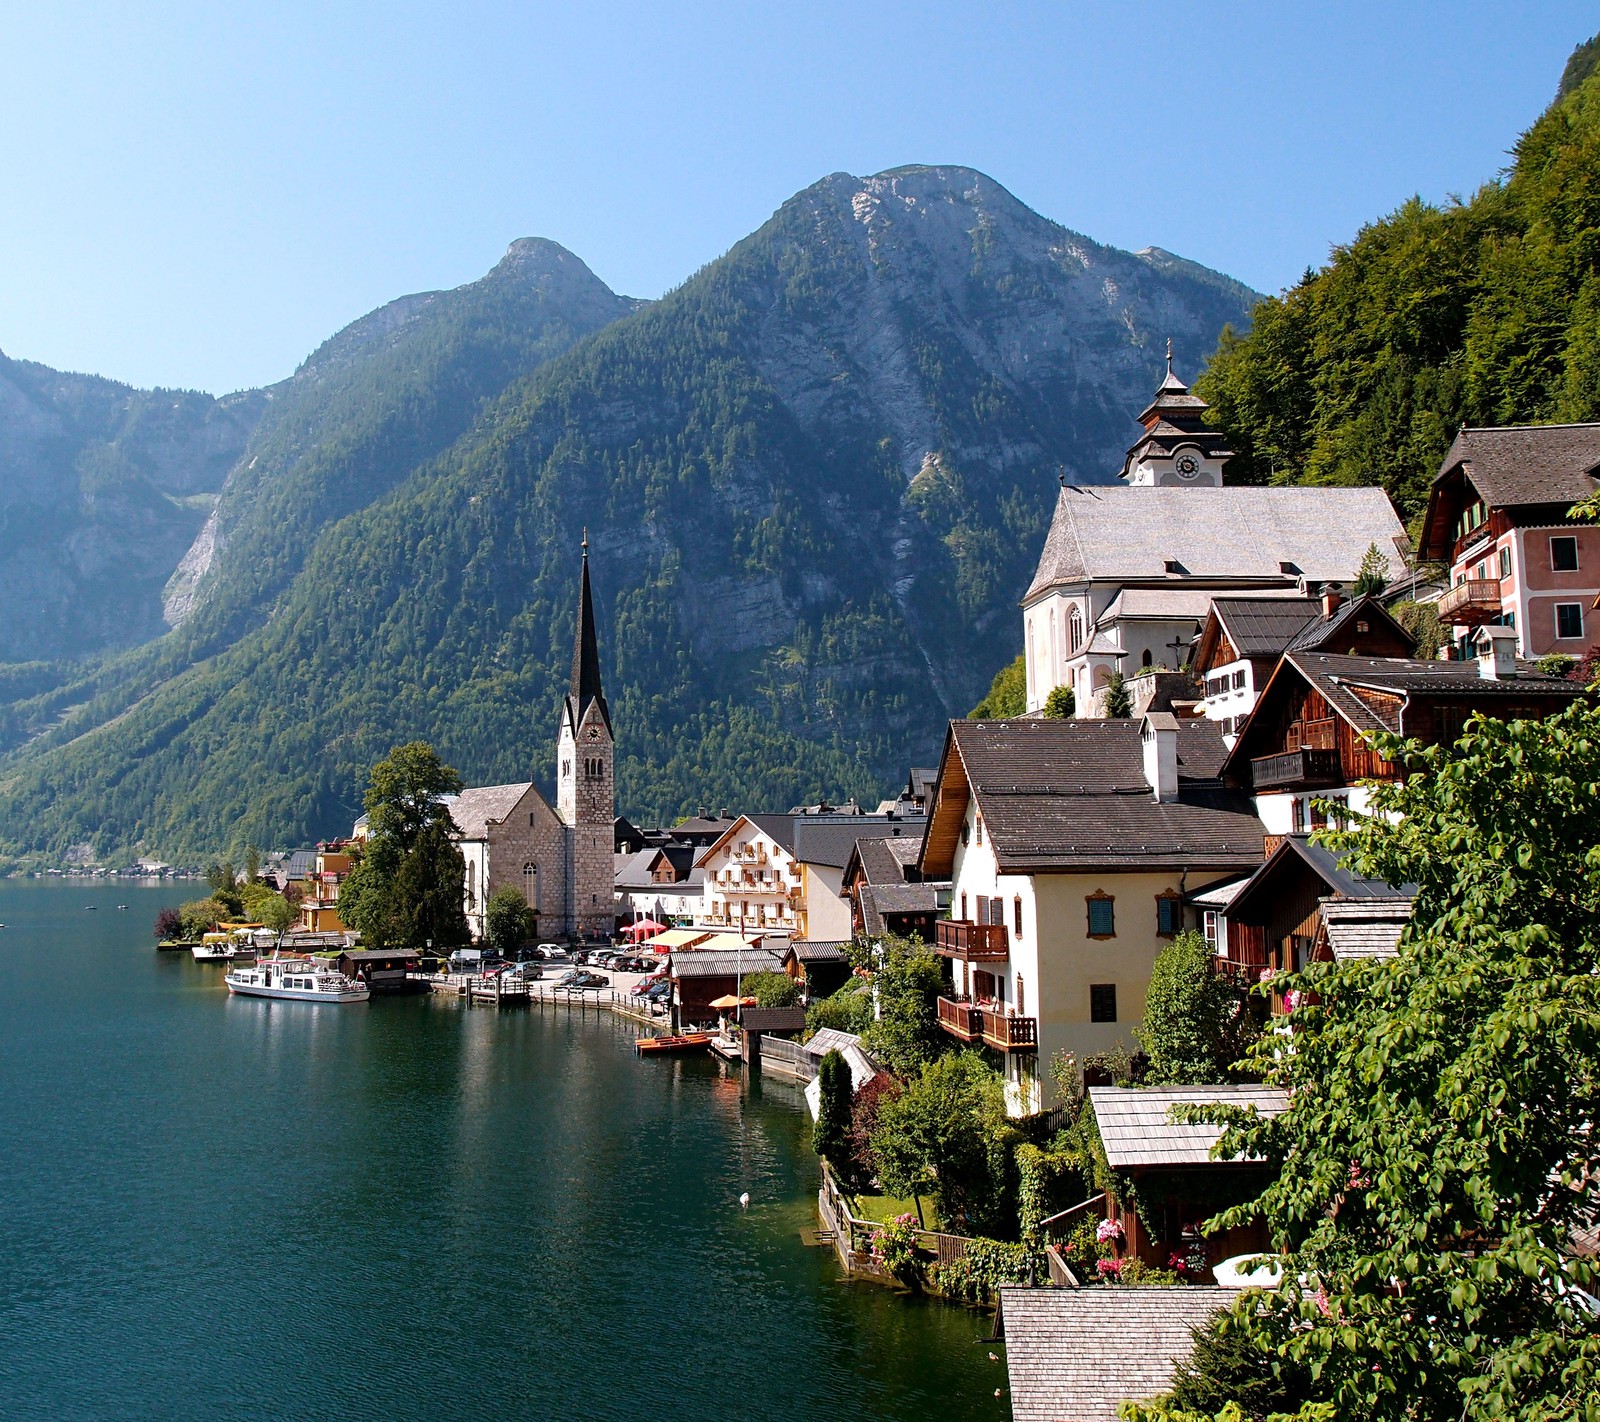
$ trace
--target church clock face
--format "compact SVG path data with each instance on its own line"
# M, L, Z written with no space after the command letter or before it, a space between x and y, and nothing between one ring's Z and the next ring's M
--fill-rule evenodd
M591 726L588 731L588 738L592 740L597 740L600 736L599 728Z
M1181 478L1192 479L1197 475L1200 469L1200 461L1193 453L1184 453L1177 458L1175 466L1176 471Z

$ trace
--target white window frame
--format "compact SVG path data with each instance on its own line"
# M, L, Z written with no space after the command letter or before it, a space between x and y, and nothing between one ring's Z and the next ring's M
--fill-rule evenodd
M1554 605L1555 636L1557 640L1582 641L1584 634L1583 606L1581 602L1561 602ZM1576 612L1578 631L1570 634L1562 632L1562 611L1569 608Z

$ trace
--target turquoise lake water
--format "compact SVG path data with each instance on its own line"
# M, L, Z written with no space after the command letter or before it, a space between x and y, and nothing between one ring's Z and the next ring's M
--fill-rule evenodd
M220 968L154 950L149 928L159 907L199 895L198 887L0 880L0 1164L0 1417L7 1419L715 1419L748 1418L1005 1419L1003 1366L989 1362L988 1317L846 1281L829 1251L803 1245L800 1230L814 1223L815 1163L797 1088L706 1060L639 1060L632 1026L608 1015L468 1010L424 996L342 1007L228 998Z

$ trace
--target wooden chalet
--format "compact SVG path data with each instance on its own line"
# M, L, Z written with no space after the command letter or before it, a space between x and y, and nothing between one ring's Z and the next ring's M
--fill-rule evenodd
M827 941L793 940L783 958L783 971L800 984L807 1001L815 1001L831 995L847 982L852 972L848 954L849 942L844 940Z
M783 959L777 952L764 948L749 947L742 949L692 949L671 954L669 961L669 974L673 987L674 1031L693 1025L706 1025L716 1022L721 1014L709 1004L720 998L740 993L745 980L756 973L783 972Z

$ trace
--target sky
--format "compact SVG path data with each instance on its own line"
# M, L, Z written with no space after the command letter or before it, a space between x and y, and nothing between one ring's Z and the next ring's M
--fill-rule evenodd
M1413 193L1435 202L1470 193L1506 166L1510 145L1550 101L1568 53L1600 28L1600 5L1550 0L1528 4L1351 0L1344 4L920 3L567 3L188 3L0 2L0 351L128 382L225 392L280 380L332 332L394 296L477 279L522 235L563 243L620 293L658 297L758 227L786 198L833 171L867 174L913 162L979 168L1048 218L1120 248L1159 245L1273 293Z

